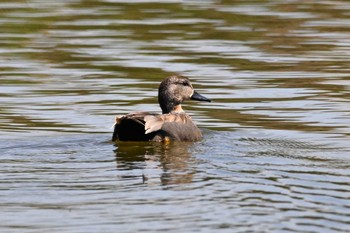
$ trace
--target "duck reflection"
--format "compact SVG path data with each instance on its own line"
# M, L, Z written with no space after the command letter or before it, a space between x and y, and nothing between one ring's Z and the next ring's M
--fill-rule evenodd
M117 171L133 171L137 173L140 172L137 176L145 183L150 184L161 181L159 182L163 185L180 184L187 183L191 183L195 170L195 161L188 149L193 145L193 142L173 142L167 143L145 142L120 142L116 143L117 149L115 150ZM126 178L131 178L126 176L122 176Z

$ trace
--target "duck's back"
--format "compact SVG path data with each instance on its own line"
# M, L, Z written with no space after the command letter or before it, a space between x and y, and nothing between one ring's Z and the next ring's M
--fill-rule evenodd
M202 137L201 132L193 122L190 116L184 113L168 114L162 114L162 115L144 112L134 113L117 118L112 140L129 141L162 141L166 140L187 141L199 141Z
M115 123L113 135L112 140L114 141L118 140L123 141L151 141L155 135L154 133L152 134L145 134L145 124L144 117L147 115L158 115L147 112L137 112L135 113L131 113L120 117L116 117L116 123Z

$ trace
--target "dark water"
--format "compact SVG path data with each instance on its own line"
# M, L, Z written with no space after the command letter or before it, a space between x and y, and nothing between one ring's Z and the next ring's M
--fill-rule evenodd
M350 100L350 6L348 1L211 1L120 1L114 0L20 1L0 1L0 194L1 232L270 232L349 232L350 226ZM204 140L196 143L111 143L110 138L115 116L134 111L159 111L156 95L158 84L163 78L172 73L179 73L189 76L198 91L214 101L210 103L189 102L183 107L204 131Z

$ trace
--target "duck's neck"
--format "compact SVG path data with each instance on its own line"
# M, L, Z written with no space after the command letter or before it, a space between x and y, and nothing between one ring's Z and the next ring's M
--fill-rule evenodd
M171 112L172 113L182 113L185 111L181 108L183 107L179 104L180 105L176 105Z
M174 113L182 113L185 111L182 108L181 104L174 104L170 102L168 102L165 104L160 103L160 108L161 106L162 112L163 114Z

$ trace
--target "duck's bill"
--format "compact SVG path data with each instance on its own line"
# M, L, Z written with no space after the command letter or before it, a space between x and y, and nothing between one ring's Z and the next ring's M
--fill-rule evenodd
M202 101L211 102L211 100L201 95L195 91L194 91L193 95L191 97L192 100Z

